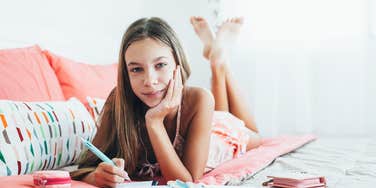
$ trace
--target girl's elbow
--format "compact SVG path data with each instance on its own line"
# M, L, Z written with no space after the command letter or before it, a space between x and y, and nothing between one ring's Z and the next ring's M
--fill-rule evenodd
M184 177L184 179L182 179L182 181L187 182L194 182L192 183L196 182L202 178L203 174L191 174L188 176Z
M194 182L194 180L192 176L187 177L189 176L183 178L185 179L181 181L188 182Z
M190 174L188 175L177 177L166 177L165 179L168 181L174 181L179 180L185 182L194 182L194 179Z
M203 170L202 172L191 173L191 181L193 182L197 182L199 180L203 177L203 172L204 174Z
M191 181L194 182L196 182L201 179L203 175L196 175L198 176L193 176Z

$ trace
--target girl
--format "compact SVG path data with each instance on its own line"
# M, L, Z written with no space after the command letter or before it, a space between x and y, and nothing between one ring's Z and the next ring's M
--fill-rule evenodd
M164 180L197 181L207 171L215 167L222 162L238 156L250 149L258 146L260 140L257 134L257 129L247 108L239 96L239 92L228 70L225 48L232 44L242 24L242 18L237 18L225 21L219 28L214 39L206 21L200 17L191 17L191 23L196 33L204 44L204 57L210 61L212 76L212 93L201 88L185 86L185 83L190 74L190 69L184 52L180 43L171 27L164 21L158 18L146 18L138 20L131 25L124 34L120 48L117 85L110 94L102 111L99 128L92 144L96 146L115 162L116 166L102 162L93 154L88 152L79 164L79 169L71 174L73 179L80 180L98 186L114 187L129 176L134 180L141 180L154 179L163 175Z

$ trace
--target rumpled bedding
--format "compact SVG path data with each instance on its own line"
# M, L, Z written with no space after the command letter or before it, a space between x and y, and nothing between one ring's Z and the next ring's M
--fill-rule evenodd
M335 138L320 138L300 148L285 155L278 157L271 165L248 178L238 182L233 182L233 184L242 185L249 187L257 187L262 188L261 184L266 180L266 176L270 175L283 173L304 173L326 177L327 187L332 188L345 188L360 188L375 187L376 183L376 138L352 137L343 138L337 137Z
M206 184L215 185L220 185L241 183L245 179L251 176L267 166L277 158L277 157L292 151L317 138L313 135L304 135L302 136L282 136L273 138L263 139L261 146L257 148L250 150L240 157L226 162L217 167L213 170L206 174L198 182Z

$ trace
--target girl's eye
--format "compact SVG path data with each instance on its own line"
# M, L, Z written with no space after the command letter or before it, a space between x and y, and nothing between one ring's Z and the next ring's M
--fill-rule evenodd
M168 64L166 63L158 63L157 65L156 63L156 68L162 68Z
M134 67L136 68L132 68L131 67L130 72L136 73L137 72L141 72L142 70L142 68L138 67Z

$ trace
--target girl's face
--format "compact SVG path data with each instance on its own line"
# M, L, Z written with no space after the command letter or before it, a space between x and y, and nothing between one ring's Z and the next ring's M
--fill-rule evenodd
M128 47L125 53L125 57L126 65L132 89L136 96L149 107L153 107L159 104L164 97L168 87L169 82L173 77L173 73L176 67L176 63L173 56L171 48L161 42L155 40L150 38L147 38L142 40L134 42Z

